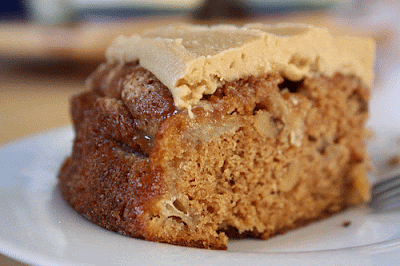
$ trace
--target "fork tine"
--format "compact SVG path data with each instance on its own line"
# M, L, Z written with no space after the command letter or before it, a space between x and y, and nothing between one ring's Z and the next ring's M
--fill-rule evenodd
M372 189L372 200L369 205L379 209L389 209L396 208L400 206L400 175L398 175L380 182L374 185Z
M398 193L398 194L388 198L383 199L379 199L373 198L371 202L369 203L371 207L372 207L377 210L383 210L398 209L400 206L400 193Z
M378 201L387 201L397 199L400 203L400 186L393 188L384 193L382 193L378 195L373 197L372 200L373 201L377 202Z
M398 189L400 186L400 175L397 175L393 177L380 182L374 185L372 189L372 197L377 197L382 194L386 194L389 191Z

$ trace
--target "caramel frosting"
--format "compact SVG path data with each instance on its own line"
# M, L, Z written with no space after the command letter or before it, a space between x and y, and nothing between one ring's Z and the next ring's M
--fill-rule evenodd
M372 39L357 37L334 37L325 29L307 25L289 24L268 25L260 24L248 24L242 27L227 25L219 25L210 27L185 25L163 27L146 32L142 36L134 35L130 37L122 36L116 39L106 52L107 63L123 63L139 60L142 66L151 72L165 85L169 88L174 98L175 105L179 108L186 108L190 111L192 107L197 104L204 94L213 94L218 87L226 82L249 76L256 76L276 72L288 79L295 81L311 76L322 75L330 77L337 73L357 76L368 86L372 86L373 78L372 70L374 57L375 45Z

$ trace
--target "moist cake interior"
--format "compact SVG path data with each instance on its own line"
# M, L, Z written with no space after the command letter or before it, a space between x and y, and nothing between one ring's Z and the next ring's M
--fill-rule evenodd
M192 118L187 110L177 108L170 90L149 71L143 68L138 61L124 64L102 64L89 80L88 85L90 90L74 97L71 102L71 113L76 134L72 154L64 163L59 176L61 193L74 209L100 226L131 237L186 246L226 250L228 237L255 237L265 239L322 218L369 199L369 185L366 179L367 164L363 139L365 122L368 116L369 91L360 79L351 75L336 74L331 77L320 75L290 82L277 72L233 80L220 85L213 94L204 95L192 110Z

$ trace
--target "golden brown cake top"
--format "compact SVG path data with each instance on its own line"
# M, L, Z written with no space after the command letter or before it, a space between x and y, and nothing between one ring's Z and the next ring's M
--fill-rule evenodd
M204 94L212 94L222 84L242 77L253 76L276 72L291 80L296 81L306 77L321 75L332 77L336 72L348 75L354 75L358 77L368 86L372 85L373 75L372 70L374 55L375 45L372 39L357 37L334 37L325 29L307 25L289 24L268 25L260 24L248 24L242 27L227 25L219 25L210 27L185 25L163 27L146 32L141 36L122 37L117 38L107 51L106 56L109 63L123 63L139 60L141 65L152 73L165 85L170 89L177 107L190 109L197 104Z

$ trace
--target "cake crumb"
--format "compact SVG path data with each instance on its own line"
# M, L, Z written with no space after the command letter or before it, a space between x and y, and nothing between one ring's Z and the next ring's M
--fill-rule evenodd
M342 223L342 227L346 228L350 226L351 225L351 221L345 221L343 222Z
M400 165L400 154L396 154L398 155L391 156L387 161L387 165L391 167L395 167Z

